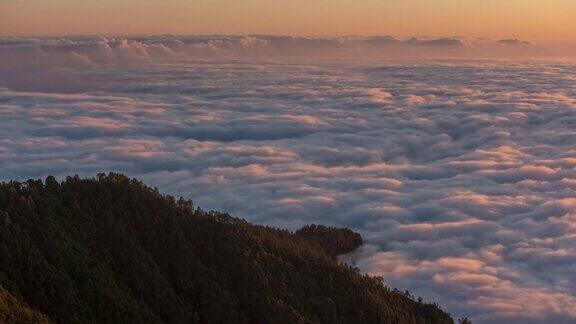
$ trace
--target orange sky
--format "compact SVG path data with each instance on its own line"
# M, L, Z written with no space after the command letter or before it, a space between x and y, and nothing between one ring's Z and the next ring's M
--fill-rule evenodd
M0 0L0 35L7 35L136 34L158 34L163 33L186 34L275 34L298 35L375 35L416 36L420 35L437 36L500 37L517 37L527 39L576 39L576 0L570 0L139 0Z

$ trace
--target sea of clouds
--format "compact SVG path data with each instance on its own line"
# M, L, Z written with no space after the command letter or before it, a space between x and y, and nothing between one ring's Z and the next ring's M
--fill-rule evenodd
M190 198L205 209L218 209L257 223L295 229L309 222L348 227L360 232L368 243L346 259L363 271L383 277L385 283L438 303L457 316L471 316L476 323L574 323L576 319L576 119L576 65L567 61L471 60L467 55L493 51L529 53L532 45L512 40L475 43L457 38L400 40L387 37L331 39L282 37L188 37L162 36L130 39L90 37L33 39L29 38L0 38L0 180L73 175L91 176L104 171L124 172L171 194ZM388 60L401 52L412 60Z

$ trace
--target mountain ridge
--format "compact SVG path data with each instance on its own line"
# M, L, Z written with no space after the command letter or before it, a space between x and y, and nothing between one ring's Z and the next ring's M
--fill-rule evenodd
M177 199L120 174L110 173L87 179L75 176L58 183L54 177L22 183L13 181L0 184L0 284L34 311L46 315L51 321L61 323L332 323L453 323L452 318L435 304L423 303L383 285L380 281L337 261L336 255L349 252L362 244L361 236L349 230L312 225L295 232L252 224L223 213L202 211L189 200Z

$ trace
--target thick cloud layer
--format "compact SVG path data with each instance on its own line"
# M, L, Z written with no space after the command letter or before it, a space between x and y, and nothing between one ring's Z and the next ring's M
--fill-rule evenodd
M89 67L97 64L125 62L141 62L156 59L168 59L173 60L226 58L230 59L251 58L305 57L310 58L386 58L390 59L423 58L551 58L574 57L575 44L562 43L556 44L539 42L534 44L526 41L515 39L490 40L486 39L467 39L459 37L433 38L407 38L403 39L386 36L360 37L323 37L255 36L175 36L165 35L152 37L79 37L47 38L0 38L0 71L8 69L64 66Z
M147 38L145 53L161 53L162 60L124 61L106 59L123 55L117 47L97 61L91 49L54 52L52 68L34 65L36 60L3 67L13 73L0 75L0 179L21 179L75 173L88 176L107 170L125 172L170 193L194 199L201 207L227 211L255 222L294 229L309 222L350 227L361 232L369 243L346 259L367 272L383 277L385 282L446 306L453 314L471 316L477 323L570 323L576 321L576 197L576 68L573 64L445 61L441 62L397 62L377 60L259 59L166 59L167 49ZM11 40L10 46L40 46L32 40ZM42 59L53 53L45 40L40 45ZM116 46L132 46L132 41L119 41ZM438 43L417 46L447 46ZM382 38L378 42L398 41Z

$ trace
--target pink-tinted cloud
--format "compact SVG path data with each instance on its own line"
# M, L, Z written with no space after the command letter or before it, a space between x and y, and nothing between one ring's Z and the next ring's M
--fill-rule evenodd
M87 175L112 170L135 176L170 193L192 198L201 207L223 210L258 223L294 229L309 222L350 227L362 233L368 244L346 260L364 271L384 277L385 282L446 306L453 314L472 317L476 323L572 323L576 318L575 252L576 126L576 69L572 64L555 62L449 61L322 60L250 56L275 47L293 54L304 49L334 51L340 46L322 39L277 38L155 38L123 40L24 40L4 46L26 46L39 60L10 66L10 74L0 74L0 179L19 179L76 173ZM180 56L190 47L219 56ZM468 50L472 45L466 44L445 50ZM69 59L76 53L90 61Z

